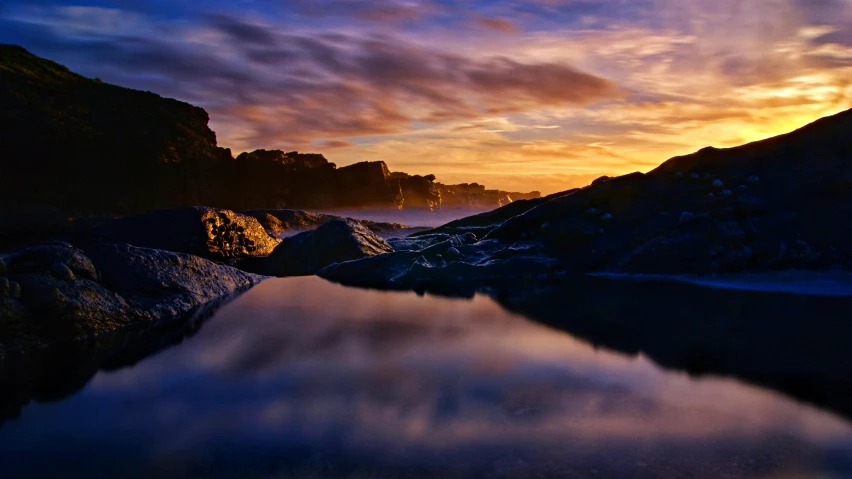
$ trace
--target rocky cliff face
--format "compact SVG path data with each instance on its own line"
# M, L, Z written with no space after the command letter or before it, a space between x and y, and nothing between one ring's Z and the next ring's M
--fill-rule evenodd
M335 165L319 154L304 154L296 152L283 152L279 150L257 150L243 153L227 164L226 169L229 173L227 180L228 187L222 189L228 192L222 194L216 205L231 208L283 208L291 202L294 179L300 175L304 177L306 172L321 172L314 183L321 184L335 173Z
M3 147L0 163L6 181L0 192L0 209L3 217L26 216L32 211L58 211L63 215L83 215L93 212L135 212L167 206L208 203L218 197L219 169L210 166L224 164L231 156L228 151L217 147L215 134L207 127L208 115L203 109L147 92L130 90L82 77L57 64L34 56L20 47L4 45L0 47L0 143Z
M202 205L232 209L269 209L284 208L323 209L365 207L393 208L408 207L442 208L441 187L432 176L391 175L385 162L365 162L339 168L321 155L261 149L234 157L229 150L218 147L215 133L208 128L208 114L201 108L146 92L131 90L85 78L54 62L37 57L20 47L0 44L0 168L7 180L0 192L0 234L50 233L65 226L69 218L132 214L158 209ZM451 201L452 205L498 206L509 200L501 191L467 194Z
M514 201L532 199L541 197L541 193L537 191L526 193L512 192L508 192L497 190L487 190L484 185L480 185L476 183L468 184L446 185L437 182L436 186L441 193L444 207L458 207L467 206L493 208L504 206Z
M442 208L470 207L477 208L497 208L516 201L537 198L541 197L541 193L537 191L527 193L509 192L497 190L488 190L482 185L475 183L469 184L447 185L436 181L435 175L420 176L399 172L393 172L390 180L397 184L402 194L404 207L409 208L424 208L434 210Z
M393 172L390 179L393 185L401 192L403 200L403 206L406 208L422 208L432 210L440 209L443 205L443 198L440 190L434 182L436 177L433 175L422 176L418 175L410 175L406 173L398 172Z

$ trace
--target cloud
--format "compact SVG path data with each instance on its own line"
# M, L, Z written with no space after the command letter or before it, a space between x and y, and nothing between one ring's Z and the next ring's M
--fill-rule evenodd
M262 26L240 21L228 16L220 14L208 15L208 21L216 28L227 35L236 42L242 42L250 45L271 46L276 44L275 35L266 28Z
M415 124L477 119L485 115L554 106L576 106L619 97L623 95L611 81L578 70L563 62L532 62L497 56L473 57L418 45L394 36L333 33L303 34L221 15L210 15L198 29L171 33L171 37L108 35L101 30L88 34L79 27L75 39L57 40L52 47L85 59L103 79L118 78L122 84L157 86L158 93L197 102L209 109L217 125L223 125L221 137L237 149L263 147L298 147L316 140L388 134L410 130ZM44 25L34 24L33 29L44 29ZM49 38L50 28L43 36Z
M508 33L517 33L521 31L519 26L508 19L483 16L476 16L476 23L480 26L488 29Z
M353 143L348 141L342 140L320 140L312 143L312 147L313 146L322 150L327 150L343 148L349 147L354 145Z
M442 8L439 4L426 0L411 0L407 1L387 0L295 0L289 3L300 14L313 17L334 17L354 19L373 22L400 23L411 22L425 19L440 12Z
M525 180L532 189L560 188L546 178L561 178L566 186L578 177L646 170L669 157L710 145L727 146L782 133L820 117L851 107L852 5L846 0L630 0L467 0L459 3L442 0L306 0L241 3L239 9L172 2L154 9L147 3L86 2L87 7L69 7L56 0L7 0L0 11L0 41L17 43L91 77L188 101L206 107L221 143L238 151L251 148L335 149L334 161L342 165L367 159L384 159L396 170L435 174L448 181L483 181L506 190Z

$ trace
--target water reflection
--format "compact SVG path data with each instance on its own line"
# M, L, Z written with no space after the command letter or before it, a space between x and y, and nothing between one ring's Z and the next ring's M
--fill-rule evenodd
M0 430L0 463L11 476L305 477L846 477L852 469L852 425L848 420L769 390L726 378L698 377L662 369L638 350L646 350L656 360L676 367L681 353L714 338L718 323L697 327L694 318L668 319L675 313L693 313L702 325L721 311L700 302L690 290L632 286L608 298L596 284L493 291L499 303L483 295L463 300L344 288L315 278L269 280L220 310L191 339L125 368L100 372L79 392L59 402L32 404ZM781 338L761 354L741 355L740 347L701 348L709 354L702 370L714 372L709 360L721 360L719 372L734 374L732 363L753 374L774 363L772 346L797 344L785 339ZM576 328L585 339L578 339L505 310L500 304L560 327ZM676 346L662 347L661 324L636 319L667 309L663 323ZM739 308L788 308L783 299L755 297ZM837 303L813 314L841 311L846 303ZM587 340L632 354L595 349ZM729 304L709 291L710 303ZM781 365L803 368L803 362L790 360ZM666 292L668 304L651 306ZM754 328L742 326L747 337Z

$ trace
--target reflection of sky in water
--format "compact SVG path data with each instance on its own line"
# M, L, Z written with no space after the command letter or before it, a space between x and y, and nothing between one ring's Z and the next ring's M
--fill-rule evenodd
M852 472L852 423L770 391L726 379L698 379L660 369L648 360L597 350L578 340L506 312L489 298L479 296L469 301L343 288L315 278L269 280L221 310L195 337L127 369L98 375L82 392L59 403L32 405L24 410L22 420L8 422L0 432L0 462L13 477L24 472L84 475L308 477L765 477L848 477Z

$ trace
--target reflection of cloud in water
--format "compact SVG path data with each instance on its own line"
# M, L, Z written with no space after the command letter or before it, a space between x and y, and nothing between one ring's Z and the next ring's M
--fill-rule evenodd
M594 468L604 475L630 471L642 477L716 477L725 474L766 477L831 470L852 464L852 426L842 419L768 391L727 379L698 379L662 370L646 359L597 350L569 336L508 313L486 296L459 300L344 288L315 278L269 280L222 309L192 340L148 359L130 369L99 374L84 393L58 404L27 409L22 422L10 424L19 448L35 447L53 435L74 436L70 449L106 442L134 447L149 460L193 464L214 450L230 451L225 463L244 461L269 452L278 464L291 464L308 451L336 464L354 459L362 467L377 467L381 478L397 467L476 472L512 477L538 471L549 476L570 470L582 477ZM75 419L48 420L64 407L76 410L87 431L83 436L72 427ZM42 423L37 433L20 428L29 421Z

